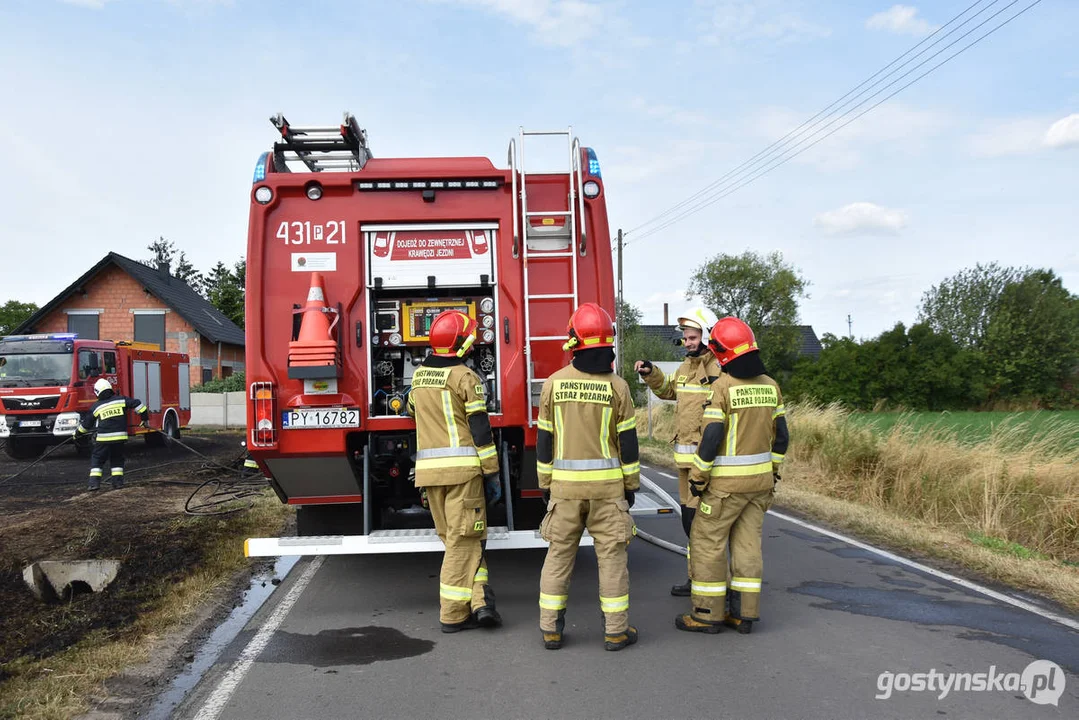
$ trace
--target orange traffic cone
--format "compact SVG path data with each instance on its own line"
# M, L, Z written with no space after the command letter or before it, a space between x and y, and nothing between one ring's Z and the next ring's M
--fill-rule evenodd
M303 315L297 340L289 342L289 367L315 367L336 366L340 364L339 348L337 342L333 337L333 327L328 316L332 311L326 302L323 277L319 272L313 272L306 304L302 311Z

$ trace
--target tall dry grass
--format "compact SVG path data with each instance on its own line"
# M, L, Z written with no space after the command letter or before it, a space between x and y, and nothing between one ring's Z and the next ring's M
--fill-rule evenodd
M871 507L966 535L976 533L1016 543L1061 561L1079 562L1079 454L1068 449L1073 426L1051 422L1035 432L1024 422L1006 423L994 428L986 440L976 443L963 442L955 431L943 426L915 427L913 418L901 420L884 433L851 419L851 414L839 406L787 405L792 441L783 478L787 485ZM653 410L653 437L661 442L669 441L673 432L673 408L666 406ZM642 409L638 413L638 433L644 437L648 419Z
M954 430L941 426L915 427L911 420L902 420L883 434L853 422L849 412L838 406L800 406L789 407L792 442L788 456L799 470L786 479L817 492L862 503L965 533L979 533L1017 543L1060 560L1079 561L1079 456L1068 448L1072 427L1051 423L1034 433L1026 422L1005 423L995 427L985 441L965 444Z

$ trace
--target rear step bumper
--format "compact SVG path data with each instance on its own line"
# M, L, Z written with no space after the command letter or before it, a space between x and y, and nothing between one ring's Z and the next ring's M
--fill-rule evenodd
M433 528L420 529L378 530L366 535L315 536L247 539L244 545L245 557L264 557L318 555L381 554L431 552L443 552L444 546ZM487 550L510 550L547 547L548 543L541 538L538 530L510 531L506 526L488 527ZM630 512L633 516L673 515L673 508L658 495L644 491L636 493L634 505ZM579 542L582 547L593 545L593 539L586 531Z
M307 555L385 554L400 553L443 552L444 546L434 530L435 529L379 530L367 535L295 537L275 538L252 538L245 541L244 549L246 557L265 557ZM547 542L540 537L538 530L510 531L505 527L490 527L485 550L508 550L547 547ZM580 546L593 546L593 539L586 532L581 540Z

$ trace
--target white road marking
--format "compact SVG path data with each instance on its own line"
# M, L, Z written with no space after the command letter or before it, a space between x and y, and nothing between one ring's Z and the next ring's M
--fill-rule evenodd
M993 590L943 571L921 564L840 534L773 510L769 510L768 514L812 531L841 541L853 546L870 552L918 571L960 586L966 589L1035 614L1058 623L1079 632L1079 621L1074 620L1043 609L1033 604Z
M293 606L323 563L325 556L318 556L311 563L268 618L224 676L196 715L194 720L215 720L221 713L258 656L262 652Z
M642 469L647 470L656 474L667 478L677 480L678 476L663 471L653 466L642 464Z

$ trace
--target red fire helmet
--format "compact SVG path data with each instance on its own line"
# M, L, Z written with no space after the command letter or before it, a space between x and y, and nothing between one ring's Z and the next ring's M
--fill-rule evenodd
M721 366L725 365L740 356L759 349L757 345L753 331L745 322L737 318L728 316L719 320L711 330L708 347L717 358Z
M477 321L460 311L447 310L439 314L432 323L430 330L429 339L434 355L440 357L463 357L468 353L476 339Z
M598 304L589 302L580 305L571 317L567 326L568 341L564 344L563 349L571 349L575 352L584 349L614 347L615 331L611 316Z

